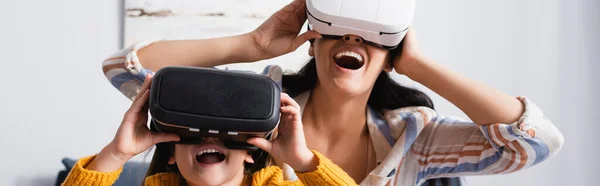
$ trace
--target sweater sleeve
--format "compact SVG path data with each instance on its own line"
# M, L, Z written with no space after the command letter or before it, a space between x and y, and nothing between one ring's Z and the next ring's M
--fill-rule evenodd
M137 55L138 51L160 40L148 40L146 41L138 42L113 54L102 62L102 69L105 76L110 83L125 96L131 100L135 98L144 82L145 78L147 74L154 74L154 72L143 67ZM267 65L261 74L270 78L276 82L281 88L283 71L278 65Z
M319 160L316 171L301 173L297 172L298 180L292 181L284 180L283 172L278 166L270 166L261 170L253 175L252 186L262 186L266 185L273 186L310 186L314 185L319 186L346 186L357 185L353 179L339 167L317 151L312 151Z
M180 185L181 181L181 177L176 174L168 172L163 172L165 173L160 173L150 176L146 178L145 179L144 185L147 186L176 186Z
M323 155L318 152L313 150L313 152L318 159L319 163L316 170L312 172L300 173L296 172L299 179L304 185L337 185L344 186L357 185L355 181L343 170L329 159Z
M94 156L88 156L90 157L85 157L78 160L63 183L62 182L62 186L109 186L116 182L122 170L122 167L116 171L110 172L100 172L86 169L85 167L96 157Z
M154 74L151 70L144 68L139 61L137 54L137 51L156 42L156 40L149 40L134 44L115 53L110 56L102 62L102 70L108 81L118 90L129 99L133 100L138 93L144 81L147 74Z
M431 178L497 174L504 174L522 170L540 163L557 153L561 148L564 142L564 137L560 132L535 104L523 97L518 97L525 107L525 111L519 121L512 123L478 124L454 118L439 116L433 110L419 107L418 112L406 113L401 113L397 116L406 121L414 122L421 121L427 123L412 145L406 156L407 163L414 166L418 172L415 183L420 183Z

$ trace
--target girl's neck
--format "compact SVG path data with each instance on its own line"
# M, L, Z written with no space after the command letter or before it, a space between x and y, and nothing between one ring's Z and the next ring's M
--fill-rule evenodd
M222 184L215 186L249 186L249 184L247 184L247 179L251 179L251 176L247 178L246 177L244 173L246 171L242 170L241 172L237 172L239 173L232 179ZM187 186L213 186L211 185L198 185L190 182L186 180Z
M369 95L358 95L352 96L328 91L318 84L313 89L304 108L303 119L305 127L310 127L319 132L321 136L326 136L332 140L343 139L346 137L357 137L363 134L366 124L366 112Z

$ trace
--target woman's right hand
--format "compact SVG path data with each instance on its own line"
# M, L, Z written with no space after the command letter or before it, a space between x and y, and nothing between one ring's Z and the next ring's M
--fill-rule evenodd
M97 156L87 167L87 169L104 172L108 172L116 170L125 164L130 159L134 156L143 152L157 143L173 141L179 141L179 136L175 134L153 132L149 130L147 125L148 119L148 112L149 88L152 80L150 75L148 75L145 80L138 94L134 100L131 106L125 114L121 124L114 138Z
M287 5L275 13L264 22L255 30L249 33L256 48L260 59L268 59L289 53L295 50L308 40L318 38L322 38L320 34L314 30L308 31L300 35L299 34L306 19L306 9L305 0L294 0L293 2Z

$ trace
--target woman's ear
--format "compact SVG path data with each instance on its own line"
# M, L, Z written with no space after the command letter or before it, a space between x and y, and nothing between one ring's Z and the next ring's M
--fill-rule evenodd
M251 155L250 154L246 154L246 156L244 160L246 161L244 162L250 163L254 163L254 161Z
M384 67L383 69L384 71L389 73L390 72L393 70L393 66L391 64L393 63L387 62L386 62Z
M310 43L310 46L308 52L309 56L314 57L314 49L313 45L314 41Z

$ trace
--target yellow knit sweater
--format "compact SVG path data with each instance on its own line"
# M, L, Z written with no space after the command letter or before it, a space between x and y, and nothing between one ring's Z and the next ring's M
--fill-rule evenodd
M252 179L252 186L291 186L316 185L320 186L331 185L341 186L352 185L357 185L352 178L339 167L324 156L316 151L312 151L318 159L319 162L316 170L312 172L300 173L296 173L299 179L296 181L287 181L283 179L283 172L278 166L269 166L253 174ZM101 172L84 169L91 162L95 156L90 156L78 160L62 185L67 186L75 185L80 186L110 186L117 180L123 168L112 172ZM174 173L159 173L145 178L145 186L178 186L180 181L179 176Z

